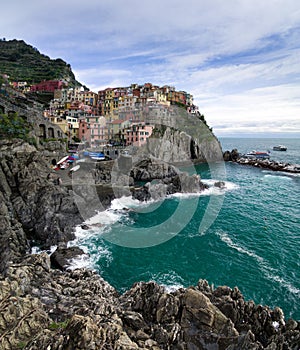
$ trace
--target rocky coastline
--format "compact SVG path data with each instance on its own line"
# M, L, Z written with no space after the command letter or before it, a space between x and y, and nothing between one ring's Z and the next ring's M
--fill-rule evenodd
M238 164L252 166L273 171L280 171L290 173L300 173L300 165L280 162L268 159L251 159L244 156L239 153L237 149L233 149L232 151L225 151L223 155L224 160L226 161L230 161L238 163Z
M78 247L67 248L67 242L74 238L74 227L82 223L83 219L74 199L73 189L68 186L61 186L55 174L36 148L18 140L0 142L0 297L0 349L29 349L179 349L235 350L246 349L299 349L300 339L300 323L292 319L286 320L280 308L271 309L267 306L257 305L252 301L246 301L238 288L222 286L215 288L209 285L207 281L200 279L197 285L170 292L153 282L138 282L129 290L121 295L95 272L83 268L72 270L66 268L66 261L75 254L81 253ZM186 176L169 167L159 181L143 187L139 195L144 201L150 193L157 192L152 186L157 186L165 191L182 190L180 176ZM147 164L142 163L130 174L120 174L115 178L117 185L133 183L131 179L151 180L153 175L150 171L163 172L155 162L147 160ZM38 246L45 251L54 245L58 248L52 255L48 253L32 254L31 246ZM187 178L190 182L188 190L201 188L201 179L194 177ZM100 180L106 171L95 169L96 179ZM109 192L103 194L107 204L112 197Z

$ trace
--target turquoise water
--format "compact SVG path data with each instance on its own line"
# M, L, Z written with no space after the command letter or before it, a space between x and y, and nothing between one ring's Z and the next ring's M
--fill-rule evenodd
M200 196L176 196L146 205L140 205L126 198L117 203L113 203L113 208L107 212L106 225L92 230L79 233L77 243L89 252L93 266L104 278L121 292L131 287L134 282L154 280L172 290L181 286L196 285L199 279L205 279L214 286L227 285L231 287L238 286L247 300L251 299L258 303L272 307L278 306L282 308L287 318L292 317L300 321L299 298L300 294L300 176L272 172L226 162L226 190L212 189ZM272 145L285 144L288 148L287 152L271 152L271 159L300 164L300 141L287 139L282 140L262 139L221 139L222 150L237 148L242 152L272 149ZM199 228L205 217L211 199L216 200L216 214L211 226L203 233ZM144 232L156 238L145 248L130 248L111 243L123 237L119 242L131 243L126 238L133 237L135 242L142 238L136 246L143 246ZM195 170L210 184L211 170L208 165L198 165ZM132 211L113 210L124 207L132 208ZM103 222L103 213L93 220ZM145 236L146 247L149 237Z

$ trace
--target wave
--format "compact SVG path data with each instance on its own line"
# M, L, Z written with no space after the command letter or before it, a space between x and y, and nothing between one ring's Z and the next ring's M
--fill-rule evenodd
M258 265L264 276L268 279L279 283L282 287L286 289L291 293L300 296L300 289L297 288L283 278L278 275L278 271L272 267L268 265L266 261L261 257L255 253L243 247L236 243L234 243L227 233L223 232L217 232L216 235L225 243L231 248L236 250L241 253L253 258L257 261Z
M32 246L31 249L31 254L39 254L45 252L50 255L57 249L57 248L56 244L55 246L51 246L49 250L41 250L40 247L36 246Z
M229 181L223 181L224 183L224 187L220 188L214 185L220 180L208 179L201 179L201 180L203 183L208 185L209 187L208 191L213 191L212 195L213 194L223 193L225 192L237 190L239 187L239 185Z
M104 230L107 230L109 226L122 221L126 218L131 211L143 212L152 211L158 207L166 198L178 198L182 199L201 196L222 195L226 192L239 188L239 186L231 182L227 181L224 182L224 187L220 188L213 185L218 181L216 180L208 179L202 181L209 186L209 188L197 193L177 193L158 199L145 202L141 202L129 196L124 196L113 200L109 209L99 212L87 220L82 224L77 226L75 230L76 239L78 240L87 238L94 235L96 233L98 234ZM89 229L81 229L85 225Z
M266 170L264 170L261 172L266 173L265 177L282 178L292 180L294 178L300 178L300 173L294 173L279 171L274 172Z
M232 182L227 181L223 181L224 183L224 187L219 188L219 187L213 185L219 180L209 179L201 179L201 181L205 184L209 186L210 187L200 192L175 193L171 195L167 196L170 198L187 198L205 196L222 195L226 192L235 190L239 188L239 185L236 184Z
M276 174L278 175L270 174L265 174L264 177L265 179L278 180L283 180L292 181L293 179L288 175L282 175Z
M92 268L91 260L88 254L83 254L79 256L70 260L69 263L67 270L73 270L81 268Z
M174 271L170 271L167 273L161 273L153 274L150 279L150 280L155 282L160 285L163 286L168 293L173 292L179 289L184 287L184 281L181 276L180 276Z

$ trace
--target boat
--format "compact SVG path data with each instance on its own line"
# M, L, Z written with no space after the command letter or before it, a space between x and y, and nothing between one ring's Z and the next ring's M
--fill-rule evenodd
M100 161L105 160L105 155L103 153L99 152L89 152L89 157L93 160Z
M74 172L80 169L80 165L76 165L74 166L69 170L72 172Z
M255 159L269 159L270 157L270 156L269 152L256 151L254 150L250 152L245 155L246 158Z
M276 145L278 146L274 146L273 149L275 151L286 151L287 149L287 147L282 145Z
M66 156L64 157L57 162L57 166L58 165L65 162L69 157L70 156Z
M101 161L105 160L105 156L91 156L91 158L92 160Z

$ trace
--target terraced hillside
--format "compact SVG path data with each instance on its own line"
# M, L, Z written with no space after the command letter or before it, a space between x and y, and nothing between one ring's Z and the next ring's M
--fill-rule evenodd
M82 85L76 80L71 68L72 67L60 58L52 59L45 55L40 53L37 49L27 44L22 40L12 40L8 41L4 40L0 40L0 73L9 75L11 81L26 81L31 84L40 82L44 80L55 80L64 79L69 82L69 86Z

